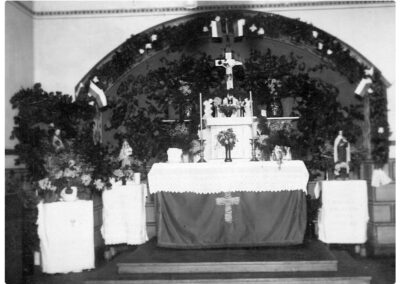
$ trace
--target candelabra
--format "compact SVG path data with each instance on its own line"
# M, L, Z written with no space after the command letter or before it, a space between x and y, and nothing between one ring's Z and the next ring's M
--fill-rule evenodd
M259 161L256 157L255 148L255 144L256 138L252 138L251 140L250 138L252 149L252 159L249 161Z
M203 147L205 139L199 139L200 143L200 158L198 162L199 163L203 163L207 161L204 158L204 147Z

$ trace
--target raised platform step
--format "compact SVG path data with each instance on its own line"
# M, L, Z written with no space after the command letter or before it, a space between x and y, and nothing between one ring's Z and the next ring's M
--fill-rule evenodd
M140 279L142 280L105 280L85 281L86 284L96 284L94 283L103 284L147 284L151 283L154 284L168 284L172 283L181 284L201 284L205 283L210 284L228 283L239 284L252 284L250 283L259 284L268 284L272 283L287 284L369 284L371 280L371 277L318 277L314 278L308 277L303 278L250 278L224 279L220 278L206 279L161 279L157 280L153 279L147 280Z
M187 249L173 249L157 247L155 238L141 246L134 252L128 255L117 264L118 268L118 273L122 274L153 273L151 274L170 273L211 273L264 272L294 272L317 271L337 271L337 261L325 245L317 241L308 242L304 245L284 247L271 247L216 249L201 250Z

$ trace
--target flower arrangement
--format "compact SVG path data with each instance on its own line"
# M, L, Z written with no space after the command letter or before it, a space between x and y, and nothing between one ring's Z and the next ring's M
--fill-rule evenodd
M232 148L234 147L237 141L236 134L234 133L232 128L228 128L227 130L223 130L218 133L217 138L218 141L222 146Z
M36 186L39 198L46 203L66 200L67 196L71 196L75 199L80 199L87 200L91 199L93 189L95 188L100 190L104 188L105 184L100 180L93 180L92 175L93 169L89 164L84 162L82 158L70 150L50 154L45 157L45 168L47 172L47 176L37 182Z
M233 112L237 110L237 106L235 105L227 105L223 104L219 106L219 110L227 117L230 117L233 113Z
M174 147L179 148L185 151L190 150L188 149L192 146L190 144L195 137L191 134L189 129L184 122L180 123L177 123L171 126L167 131L168 135L169 135L170 143L171 147Z

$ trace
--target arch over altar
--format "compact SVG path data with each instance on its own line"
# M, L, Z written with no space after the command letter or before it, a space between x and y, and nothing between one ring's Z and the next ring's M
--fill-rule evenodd
M351 142L365 149L367 154L364 158L372 158L378 165L387 161L389 132L386 114L386 91L387 83L375 66L356 51L338 39L307 23L272 14L246 11L215 12L209 13L198 13L156 26L130 38L99 62L79 83L76 88L80 98L85 96L90 81L94 78L100 79L98 84L104 91L111 105L103 110L103 140L113 143L127 137L142 159L149 159L166 150L170 138L161 119L180 120L185 104L192 108L188 119L192 121L188 126L191 136L186 139L185 144L196 137L198 124L198 95L201 91L205 99L225 96L225 70L214 66L214 59L223 58L224 50L228 45L233 52L233 56L244 63L233 70L235 81L234 90L237 96L247 97L251 90L254 95L255 115L259 116L271 100L266 79L283 79L283 86L280 92L281 99L286 100L289 114L292 110L301 117L296 127L300 132L297 138L297 147L302 149L297 157L310 161L311 168L326 168L323 158L325 142L335 136L339 128L344 129ZM220 16L222 32L232 35L228 43L225 36L216 42L212 40L211 22ZM368 87L369 92L362 98L353 95L362 78L371 77ZM243 37L235 37L237 30L235 24L243 18L246 23L243 27ZM187 96L180 91L186 86L191 91ZM371 69L375 71L368 75L363 71Z

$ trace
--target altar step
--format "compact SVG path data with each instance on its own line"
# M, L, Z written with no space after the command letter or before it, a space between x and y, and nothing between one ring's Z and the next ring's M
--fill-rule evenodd
M248 248L193 250L159 248L155 245L157 240L153 239L147 243L139 247L135 251L122 256L116 261L113 276L109 273L102 275L97 275L96 279L86 279L85 284L134 284L189 283L198 284L205 283L209 284L214 283L247 283L312 284L371 284L371 277L363 275L351 268L338 269L338 261L325 245L317 241L307 241L305 245L288 247Z

